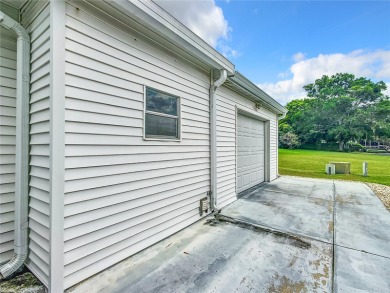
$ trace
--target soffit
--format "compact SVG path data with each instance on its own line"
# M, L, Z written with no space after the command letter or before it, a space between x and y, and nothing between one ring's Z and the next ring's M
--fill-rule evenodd
M3 0L0 2L3 2L17 9L19 9L29 0Z

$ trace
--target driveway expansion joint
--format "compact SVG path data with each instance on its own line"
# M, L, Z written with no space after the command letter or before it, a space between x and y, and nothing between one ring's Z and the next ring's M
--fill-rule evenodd
M335 244L335 246L351 250L364 253L367 254L379 257L387 259L390 259L390 257L381 255L380 254L376 254L365 250L355 249L351 247L346 246L338 244Z
M236 225L242 228L256 231L263 232L272 234L276 236L286 238L295 242L298 246L302 248L307 249L311 247L310 243L300 238L293 234L285 232L280 231L269 227L256 224L250 222L237 219L227 216L220 214L216 214L215 216L216 220L223 222L226 222L231 224Z
M270 189L268 189L265 187L264 187L260 190L274 193L278 193L291 196L296 196L302 198L308 198L308 197L309 196L303 195L299 195L301 194L287 192L274 190ZM319 197L313 196L311 196L309 197L310 199L315 200L333 201L335 200L333 199L327 199ZM249 195L248 197L256 192L254 191L247 195ZM242 198L246 198L245 196Z

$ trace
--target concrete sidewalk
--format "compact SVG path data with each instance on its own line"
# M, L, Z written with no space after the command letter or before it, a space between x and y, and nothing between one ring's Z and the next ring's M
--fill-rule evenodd
M363 184L356 183L283 177L271 183L267 183L249 191L241 198L224 209L217 219L210 217L193 225L70 290L72 292L333 292L390 292L390 214L370 189Z

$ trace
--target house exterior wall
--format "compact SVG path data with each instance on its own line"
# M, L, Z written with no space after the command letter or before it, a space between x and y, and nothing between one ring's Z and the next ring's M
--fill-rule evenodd
M142 35L129 24L110 15L110 11L116 11L102 1L67 1L65 7L65 60L52 60L56 46L52 38L56 19L50 19L50 12L56 11L48 0L30 0L23 7L20 21L31 37L30 100L30 170L29 213L29 254L26 264L41 280L45 285L60 292L63 288L53 288L55 280L64 278L64 290L199 220L199 199L206 197L210 188L210 126L209 99L210 73ZM2 86L8 84L0 97L1 182L0 205L0 260L9 260L13 251L13 175L15 152L15 95L16 43L11 34L1 33L1 63L8 70L1 70ZM222 207L236 200L236 106L254 111L254 103L223 85L217 92L217 165L218 205ZM181 141L143 140L144 92L145 85L181 97ZM58 160L53 159L55 121L60 111L65 111L65 147L64 167L57 174ZM277 115L263 108L257 112L270 122L270 180L277 178ZM53 97L63 99L52 85L54 76L64 74L52 69L65 62L65 107L60 103L54 103ZM64 265L57 257L62 257L62 248L55 241L64 245ZM53 187L55 181L63 175L65 182ZM63 194L64 204L60 212L53 215L61 203ZM54 104L63 108L55 110Z
M29 249L27 265L41 280L46 286L48 285L49 267L49 262L50 194L50 106L50 14L49 1L39 0L41 1L30 1L24 6L21 16L21 23L28 33L30 37L31 44L30 93L30 158L29 225Z
M209 112L209 77L207 72L198 71L184 60L180 60L145 40L129 27L95 8L98 3L89 4L70 1L66 7L66 23L65 156L65 289L176 232L201 218L199 214L199 200L204 197L210 189ZM143 141L144 84L181 97L182 137L181 142L157 141Z
M16 118L15 120L16 110L16 36L10 31L0 26L0 122L0 263L4 263L12 257L14 248L14 220L15 174L15 136ZM0 10L17 21L19 17L18 10L2 3Z
M223 207L237 199L236 186L236 122L237 124L236 106L243 110L247 109L250 112L255 110L255 103L235 92L223 86L217 92L217 186L218 190L217 192L218 206ZM271 181L277 178L277 135L276 131L277 127L277 115L274 113L262 107L256 112L269 122L270 133L269 138L269 147L270 179Z

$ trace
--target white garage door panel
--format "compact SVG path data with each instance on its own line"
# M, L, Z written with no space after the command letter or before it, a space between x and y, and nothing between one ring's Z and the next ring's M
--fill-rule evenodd
M239 114L238 118L237 141L238 142L237 149L237 192L240 192L264 181L264 122L244 115Z

